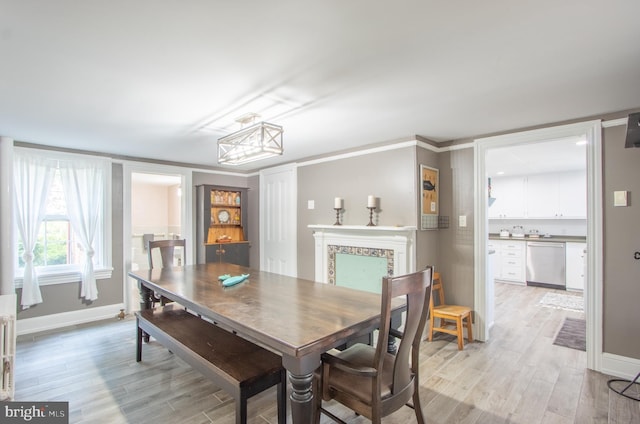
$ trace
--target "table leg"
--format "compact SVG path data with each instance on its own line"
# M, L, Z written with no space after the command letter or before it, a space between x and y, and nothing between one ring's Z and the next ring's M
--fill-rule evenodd
M290 373L289 378L292 385L292 391L290 396L292 416L294 424L301 423L311 423L313 402L312 384L313 378L313 373L301 375L295 375Z
M292 416L294 424L308 424L312 422L314 402L312 386L314 371L321 365L320 356L321 352L316 352L300 357L291 356L284 354L282 358L283 365L287 370L292 387L292 391L290 397Z
M152 290L147 287L138 280L138 285L140 293L140 310L152 309L152 298L153 294Z

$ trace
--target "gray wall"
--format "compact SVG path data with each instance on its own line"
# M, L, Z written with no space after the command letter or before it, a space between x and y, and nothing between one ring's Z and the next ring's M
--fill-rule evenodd
M334 224L336 216L333 207L335 197L342 197L344 201L344 212L342 224L347 225L366 225L369 220L369 212L366 207L368 194L379 198L379 212L374 215L374 221L377 225L388 226L418 226L418 206L419 196L416 192L418 174L416 162L416 151L415 146L393 150L300 167L298 169L298 204L297 208L298 220L298 277L315 280L314 243L312 232L307 226L311 224ZM315 209L309 210L307 206L309 200L315 200Z
M448 174L447 170L442 168L439 154L429 150L418 147L416 150L416 162L414 165L416 172L416 183L417 193L415 194L416 200L416 213L417 221L415 225L418 227L416 246L416 269L419 270L428 265L436 266L436 270L440 269L441 265L439 261L440 256L439 252L440 238L443 230L439 229L429 230L420 230L421 200L421 185L420 165L425 165L439 170L439 185L437 188L438 192L439 212L440 216L446 215L447 205L448 199L444 189L447 185Z
M27 309L18 311L18 319L24 319L109 305L123 303L123 266L124 260L123 251L123 169L122 164L112 164L112 262L113 270L111 279L97 279L98 295L98 300L89 303L80 297L80 282L63 284L41 286L43 302ZM18 289L17 293L20 300L22 289Z
M441 215L449 217L449 228L438 230L438 269L441 274L448 304L474 305L474 268L475 264L474 245L474 153L472 148L444 152L439 154L441 188L440 195ZM467 227L463 228L458 227L458 219L459 215L466 215Z
M416 263L417 269L433 264L447 279L447 296L450 302L473 305L474 264L473 241L473 149L456 150L451 152L438 153L419 147L409 147L395 150L302 167L298 168L298 275L303 278L314 279L314 244L311 230L306 227L311 224L332 224L335 220L333 197L344 197L345 209L343 225L365 225L368 221L368 211L365 206L367 194L372 194L381 198L378 225L395 225L420 226L419 220L420 212L419 168L421 164L439 169L440 184L439 191L440 215L448 216L450 220L449 229L417 230ZM467 215L468 227L463 230L457 228L457 215ZM315 210L307 210L307 200L315 200Z
M604 129L603 138L603 183L604 277L603 281L604 291L604 302L603 306L604 316L604 352L632 358L640 359L640 310L637 303L640 298L640 260L634 260L634 252L640 251L640 148L624 149L626 129L625 125ZM630 207L613 207L613 191L626 190L630 192Z

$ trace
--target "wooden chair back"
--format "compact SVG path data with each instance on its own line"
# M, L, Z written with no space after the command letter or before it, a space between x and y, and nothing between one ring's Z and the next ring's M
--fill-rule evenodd
M153 259L153 255L152 253L154 249L159 249L162 264L160 264L162 268L173 268L174 253L176 247L182 247L183 257L183 265L186 260L186 239L176 239L174 240L161 240L149 241L147 247L149 269L154 269Z
M341 352L324 354L322 374L317 384L322 386L321 390L324 400L334 399L376 423L383 417L399 409L413 399L413 405L418 422L424 423L419 396L419 348L426 323L431 296L432 266L422 271L402 276L382 278L382 289L381 320L376 347L361 344L357 344ZM401 334L391 328L392 299L399 296L406 298L406 317L404 330ZM401 338L396 355L387 352L389 335ZM321 399L317 405L314 419L318 423L321 410L334 418L331 414L321 408Z

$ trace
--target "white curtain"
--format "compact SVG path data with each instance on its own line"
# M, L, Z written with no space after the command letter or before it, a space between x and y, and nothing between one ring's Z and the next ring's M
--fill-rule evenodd
M81 296L87 300L92 301L98 299L98 293L93 263L95 240L99 222L102 218L106 172L106 162L100 160L79 159L71 161L60 162L60 169L70 222L75 234L78 238L85 255L82 262L81 273Z
M37 239L40 225L45 214L47 193L52 174L54 169L49 159L16 151L14 157L14 188L16 220L19 234L24 247L23 259L25 264L24 271L21 304L24 309L42 302L42 298L37 276L33 261L34 256L33 252Z

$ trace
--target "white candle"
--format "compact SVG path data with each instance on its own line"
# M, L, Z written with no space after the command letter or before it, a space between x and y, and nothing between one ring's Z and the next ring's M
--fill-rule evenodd
M369 195L368 198L367 203L367 207L371 208L375 208L376 206L376 199L373 195Z
M343 203L343 199L338 197L337 196L334 200L334 208L337 209L342 209Z

